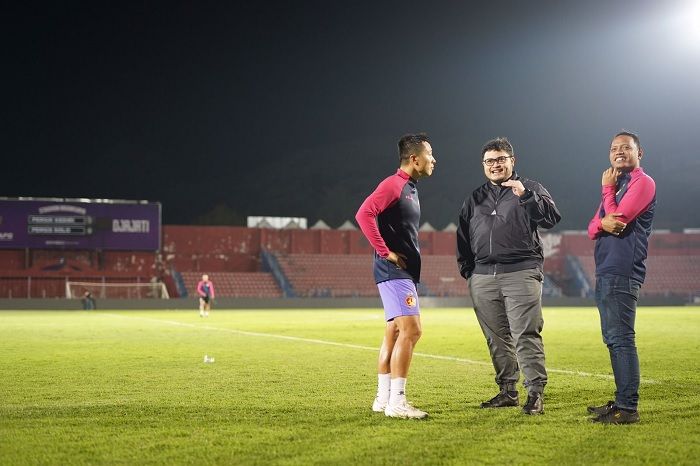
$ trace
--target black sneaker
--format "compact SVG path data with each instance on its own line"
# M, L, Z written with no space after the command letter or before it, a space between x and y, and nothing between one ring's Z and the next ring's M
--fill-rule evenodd
M533 415L544 414L543 403L543 395L540 393L529 393L526 403L522 410L524 414Z
M485 402L481 403L480 408L490 408L511 407L519 405L519 400L517 391L513 392L509 392L505 390L501 390L496 396L489 400Z
M606 414L612 410L614 406L614 401L610 400L605 405L599 406L587 406L587 412L594 415L598 416Z
M609 412L593 418L590 421L603 424L630 424L640 422L640 417L638 411L630 412L617 407L618 406L613 406Z

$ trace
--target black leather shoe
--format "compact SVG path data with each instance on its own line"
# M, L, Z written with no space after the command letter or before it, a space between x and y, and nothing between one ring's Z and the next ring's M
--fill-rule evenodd
M591 422L606 424L630 424L640 422L640 417L638 411L630 412L614 406L610 411L606 413L591 419Z
M485 402L481 403L480 408L492 408L509 407L518 406L519 402L518 393L516 392L509 392L505 390L501 390L496 396L489 400ZM510 394L514 393L514 395Z
M524 414L533 415L544 414L543 403L543 395L540 393L529 393L526 403L522 410Z
M587 406L587 412L594 415L598 416L606 414L612 410L614 406L614 401L610 400L605 405L599 406Z

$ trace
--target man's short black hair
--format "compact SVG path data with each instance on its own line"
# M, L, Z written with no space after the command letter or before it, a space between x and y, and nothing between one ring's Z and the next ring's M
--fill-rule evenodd
M398 143L398 147L400 163L402 164L409 160L411 155L418 154L425 149L423 142L430 142L426 133L417 133L415 134L407 134L401 137Z
M481 154L482 160L485 153L489 151L500 151L508 153L510 156L514 156L514 152L513 148L511 144L506 137L498 137L488 141L482 148Z
M638 135L635 133L630 131L624 130L621 131L614 135L613 140L619 136L627 136L632 138L636 145L639 150L641 150L641 146Z

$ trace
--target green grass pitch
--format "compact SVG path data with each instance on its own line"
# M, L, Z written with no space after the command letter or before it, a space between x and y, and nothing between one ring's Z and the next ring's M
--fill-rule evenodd
M545 415L529 417L517 409L481 410L477 405L497 392L486 346L471 309L422 309L423 336L416 350L407 388L410 401L431 415L424 421L391 419L370 411L376 385L376 357L384 326L380 310L305 310L215 311L205 320L194 311L0 312L0 464L509 464L700 464L700 307L638 309L637 337L642 369L640 424L628 426L602 426L589 423L584 407L612 399L614 389L607 350L602 343L595 308L545 308L544 338L550 379L545 394ZM215 363L204 364L204 354L214 357Z

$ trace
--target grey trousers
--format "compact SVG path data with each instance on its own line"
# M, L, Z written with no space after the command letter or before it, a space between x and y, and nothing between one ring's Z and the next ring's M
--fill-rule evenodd
M542 286L543 276L537 268L494 275L473 274L469 281L469 287L477 318L487 342L496 374L495 381L503 389L514 391L519 378L521 367L525 378L524 385L529 393L542 393L547 382L544 349L541 333L544 324L541 307Z

